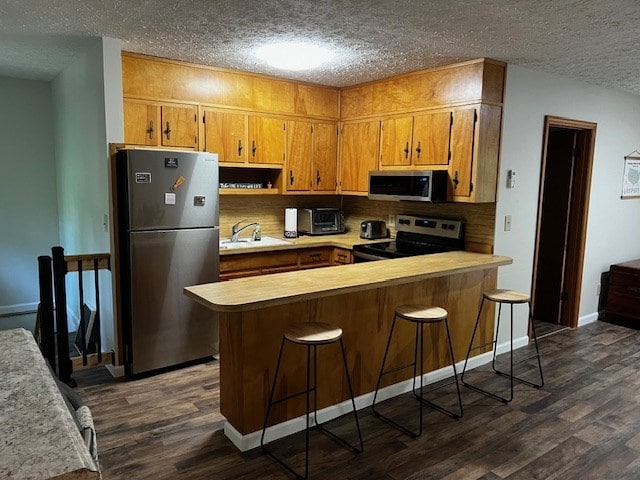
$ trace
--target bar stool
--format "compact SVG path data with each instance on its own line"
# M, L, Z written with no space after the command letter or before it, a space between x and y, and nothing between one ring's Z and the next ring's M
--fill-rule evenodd
M342 336L342 329L338 327L324 323L309 322L290 326L284 331L279 352L271 391L260 442L263 451L269 455L299 479L306 479L308 475L309 443L310 424L309 420L310 410L310 393L314 392L313 406L314 420L314 427L327 434L355 452L360 454L363 450L363 444L346 357ZM327 422L319 423L317 417L317 346L326 345L339 342L351 401L359 439L359 448L349 443L324 427ZM305 468L303 477L267 448L264 441L272 406L279 403L284 402L300 395L305 395L306 399L305 457ZM306 390L296 393L274 400L274 396L284 348L286 341L296 344L307 346L306 379ZM313 355L313 383L310 378L312 353Z
M466 387L500 401L506 404L512 401L513 397L513 392L514 380L536 388L542 388L544 383L540 355L531 310L530 296L528 294L506 289L497 289L484 292L465 361L461 377L461 381ZM524 304L525 302L528 306L528 311L529 324L532 332L536 354L523 359L518 364L533 358L537 358L540 379L540 383L535 383L513 375L513 308L514 304ZM510 379L510 394L509 398L501 396L465 382L464 377L471 351L488 346L492 344L493 350L492 369L497 374L506 377ZM500 321L502 304L509 304L511 309L510 324L511 329L510 334L510 368L509 373L498 370L495 365L497 340L500 328ZM489 343L474 347L473 346L474 339L478 328L482 311L485 301L497 302L499 306L497 324L493 340Z
M396 308L379 375L372 405L373 414L412 437L418 437L422 434L423 412L423 405L426 405L455 419L461 418L463 414L463 409L456 369L451 337L448 325L448 312L443 308L424 305L402 305ZM449 353L454 375L458 398L459 414L447 409L424 398L423 376L424 372L423 364L424 342L424 325L443 324L445 327L447 336ZM415 432L389 418L376 410L376 401L383 375L393 373L410 367L413 366L413 385L412 389L414 397L419 401L419 430ZM392 368L385 371L385 367L394 331L398 319L414 323L416 328L414 354L413 362L409 364ZM418 373L418 358L419 362L420 390L416 393L416 377ZM447 385L447 384L430 389L425 393L429 393Z

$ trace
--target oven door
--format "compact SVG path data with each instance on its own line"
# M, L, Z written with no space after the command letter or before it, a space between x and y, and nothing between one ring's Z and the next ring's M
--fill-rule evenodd
M387 258L370 253L359 251L354 248L352 254L353 252L353 263L360 263L379 260L383 260Z

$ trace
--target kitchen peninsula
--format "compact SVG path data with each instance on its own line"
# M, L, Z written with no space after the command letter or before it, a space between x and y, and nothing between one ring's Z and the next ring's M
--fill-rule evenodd
M284 329L290 324L314 321L331 323L342 327L355 396L361 396L359 406L369 405L370 399L365 396L373 391L395 307L405 303L421 303L442 306L448 310L456 361L461 361L465 356L482 291L496 287L498 267L511 264L513 259L502 256L462 251L275 274L186 287L185 294L220 314L220 408L227 421L224 432L242 451L256 446L262 426L278 350ZM346 382L339 364L332 359L339 352L327 347L318 352L319 379L318 408L338 405L347 398ZM305 379L301 350L291 347L285 351L283 359L283 380L278 387L279 397L302 390ZM447 367L449 363L444 332L435 329L425 334L425 370L432 371ZM391 347L390 358L403 363L413 355L413 328L401 326L398 339ZM273 413L277 424L304 415L303 398L279 406ZM483 311L480 345L490 341L493 331L494 309ZM411 379L411 372L406 369L389 376L384 387Z

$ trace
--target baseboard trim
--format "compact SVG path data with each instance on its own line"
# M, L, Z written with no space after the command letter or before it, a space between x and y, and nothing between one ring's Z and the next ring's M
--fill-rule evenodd
M225 422L223 432L239 450L243 452L259 447L262 430L257 431L244 435L237 431L229 422ZM275 425L268 428L265 438L267 442L273 441L303 430L306 426L305 415ZM328 421L352 412L351 400L346 400L338 404L319 410L318 415L322 422ZM381 401L410 392L413 387L413 379L409 379L381 389L378 394L379 401ZM450 365L423 375L423 382L428 385L453 376L453 369ZM473 369L491 362L494 353L490 351L471 358L466 369ZM370 406L373 402L374 391L355 397L356 410L361 410ZM525 336L514 340L514 349L521 348L529 344L529 338ZM497 354L509 352L509 342L497 345ZM464 360L456 363L456 370L459 375L464 365ZM310 417L311 425L314 417Z
M29 303L10 305L0 306L0 317L27 314L32 314L37 312L38 302L32 302L34 303Z
M105 365L105 367L114 378L118 378L126 376L125 375L125 370L123 365L116 365L109 364Z
M582 327L583 326L594 322L598 320L599 316L598 312L595 312L581 317L579 317L578 322L578 327Z

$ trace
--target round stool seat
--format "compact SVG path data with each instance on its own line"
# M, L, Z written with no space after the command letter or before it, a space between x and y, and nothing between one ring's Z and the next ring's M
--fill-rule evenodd
M316 322L303 323L292 325L286 328L284 332L284 337L288 340L295 343L307 345L318 345L331 343L340 339L342 335L342 329L331 324Z
M504 289L495 289L483 293L484 298L491 301L498 302L513 304L527 303L531 297L529 295L524 293L512 290Z
M402 305L396 308L395 312L397 316L410 321L417 322L438 322L446 319L448 314L444 308L417 304L415 305Z

